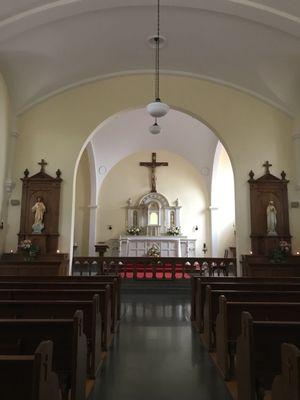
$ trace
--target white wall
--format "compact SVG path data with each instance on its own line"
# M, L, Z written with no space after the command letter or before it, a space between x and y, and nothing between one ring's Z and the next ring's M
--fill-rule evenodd
M224 257L224 251L230 247L235 247L235 204L234 181L233 171L230 160L226 151L220 142L219 143L216 150L214 164L212 182L211 205L212 242L212 255L215 257Z
M203 178L192 164L179 155L164 150L154 149L157 153L157 159L169 162L169 167L161 167L157 168L157 191L163 194L169 201L172 206L178 197L182 206L181 213L181 230L182 234L197 239L197 255L201 256L201 250L204 242L206 242L210 250L210 234L209 213L208 209L209 201L209 196L206 190L206 186ZM139 166L139 162L150 159L151 157L151 151L142 151L134 154L124 159L114 166L107 175L101 187L99 195L99 209L97 223L97 241L106 241L117 238L121 235L126 233L126 218L127 214L126 207L128 198L132 198L133 204L136 204L142 196L150 192L151 188L150 181L149 169L144 167ZM192 230L197 224L200 229L197 231ZM107 225L111 225L113 229L109 230Z

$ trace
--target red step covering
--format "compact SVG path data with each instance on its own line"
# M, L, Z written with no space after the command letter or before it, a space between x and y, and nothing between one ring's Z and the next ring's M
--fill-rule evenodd
M156 267L148 266L145 267L143 264L138 263L136 264L129 263L122 266L121 275L122 279L150 279L165 280L169 280L173 279L173 268L171 264L160 265L156 265ZM175 279L190 279L190 275L184 271L183 265L177 264L175 266ZM196 271L201 269L200 265L195 266Z

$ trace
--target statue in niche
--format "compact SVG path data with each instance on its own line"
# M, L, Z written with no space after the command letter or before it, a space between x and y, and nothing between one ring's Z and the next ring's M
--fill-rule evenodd
M277 222L277 211L272 200L270 200L266 210L267 218L267 236L277 236L276 228Z
M170 216L170 224L171 228L173 226L175 226L175 212L173 211L171 211Z
M44 228L44 222L43 224L44 215L46 211L46 207L43 201L42 197L38 196L40 197L37 197L36 202L32 208L32 212L34 213L34 224L32 225L33 233L41 233Z
M136 210L133 212L133 225L134 227L138 227L139 223L138 225L138 214Z

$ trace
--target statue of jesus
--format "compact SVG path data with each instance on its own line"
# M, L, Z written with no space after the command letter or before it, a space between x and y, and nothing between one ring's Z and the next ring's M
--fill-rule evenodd
M41 197L39 196L36 201L36 202L32 208L32 212L34 212L35 213L34 218L34 223L32 226L34 234L35 233L41 233L44 228L43 220L46 209L45 205L43 202Z

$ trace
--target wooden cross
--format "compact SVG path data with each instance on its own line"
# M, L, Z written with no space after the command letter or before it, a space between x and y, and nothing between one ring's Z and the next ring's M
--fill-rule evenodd
M152 162L140 162L140 166L144 166L150 168L151 168L151 192L157 192L156 187L156 178L155 173L156 167L163 166L168 166L168 162L156 162L156 153L152 153Z
M45 172L45 166L49 164L48 163L44 161L46 160L42 159L40 160L42 161L37 164L41 166L41 171L39 172Z
M263 167L267 168L266 169L265 174L270 174L270 170L268 169L273 165L268 162L270 161L266 161L263 165Z

